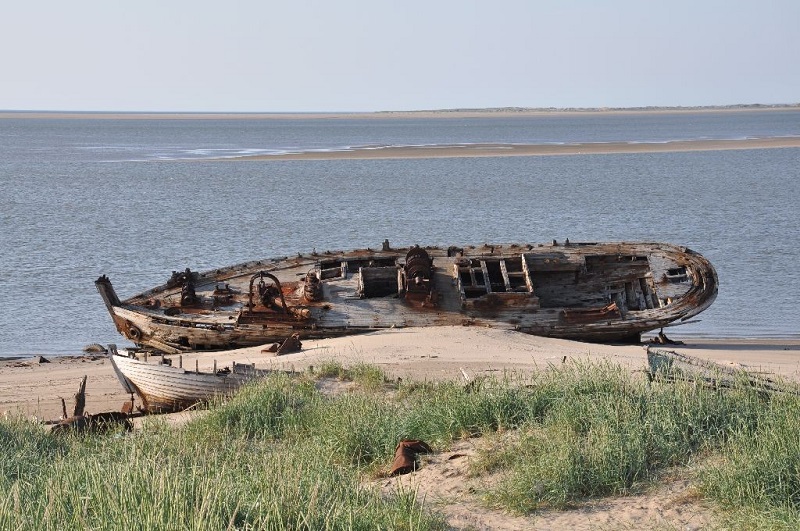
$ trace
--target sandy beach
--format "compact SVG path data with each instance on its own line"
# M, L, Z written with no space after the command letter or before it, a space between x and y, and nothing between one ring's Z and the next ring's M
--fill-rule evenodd
M339 360L345 367L362 362L380 367L388 377L415 381L450 380L463 381L464 373L473 378L483 376L502 376L505 370L523 375L574 360L617 363L635 374L642 374L646 366L646 350L640 345L601 345L532 336L512 331L477 327L434 327L421 329L393 329L357 336L303 342L303 351L278 357L263 352L261 347L242 349L228 354L206 353L199 356L200 370L212 368L215 359L220 368L233 362L256 363L257 367L302 371L330 360ZM370 479L371 485L388 493L398 488L413 489L430 506L443 513L453 529L643 529L647 528L700 529L715 525L717 519L711 507L697 494L691 478L684 473L669 474L659 483L629 495L591 500L567 511L548 510L529 516L520 516L486 507L477 493L496 477L471 475L469 465L498 440L490 438L473 438L457 441L449 449L425 457L420 471L400 478ZM88 376L86 409L88 413L116 410L128 399L106 358L97 355L74 358L52 358L44 364L35 359L0 361L0 413L34 416L40 419L57 419L61 413L60 396L66 399L68 411L74 406L72 398L83 375ZM779 375L792 381L800 381L800 340L702 340L667 348L730 366ZM184 422L188 417L186 413L167 416L167 422Z
M634 345L602 345L538 337L510 331L476 327L435 327L385 330L363 335L332 339L305 341L301 352L276 357L261 352L261 347L241 349L230 354L206 353L198 355L200 369L210 370L215 360L220 368L233 362L255 363L257 367L301 371L327 360L337 360L348 366L357 363L367 363L381 368L389 378L402 378L416 381L462 379L462 369L472 376L501 374L504 370L526 372L545 369L550 365L573 359L619 363L633 372L646 368L645 347ZM110 364L103 356L50 357L47 363L39 363L37 358L1 361L0 366L0 413L18 413L43 419L57 419L61 414L61 397L65 399L70 411L81 378L87 374L87 413L118 410L129 397L118 382ZM668 348L706 359L751 370L769 372L800 382L800 340L702 340Z

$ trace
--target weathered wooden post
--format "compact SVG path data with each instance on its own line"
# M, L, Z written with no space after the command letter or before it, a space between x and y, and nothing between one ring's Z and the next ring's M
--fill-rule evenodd
M74 409L73 416L81 416L84 414L85 404L85 392L87 380L86 374L82 379L79 389L75 396L75 405Z

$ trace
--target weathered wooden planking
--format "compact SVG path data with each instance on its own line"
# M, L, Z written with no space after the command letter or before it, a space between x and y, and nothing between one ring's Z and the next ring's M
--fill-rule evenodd
M403 281L403 256L421 253L413 249L358 250L315 254L252 262L191 275L196 304L181 306L181 287L174 274L169 283L120 302L105 276L96 283L120 332L137 343L169 351L228 348L280 341L297 332L301 338L334 337L376 328L407 326L432 326L480 321L489 326L514 327L525 332L557 337L604 341L627 338L694 316L712 303L717 293L717 274L707 260L691 250L659 242L555 245L489 245L458 248L425 248L431 267L427 274L433 290L429 296L405 301ZM322 288L320 299L306 300L304 282L309 273L316 275ZM564 315L584 315L580 322L564 323ZM259 287L267 276L280 285ZM601 311L613 302L619 314Z

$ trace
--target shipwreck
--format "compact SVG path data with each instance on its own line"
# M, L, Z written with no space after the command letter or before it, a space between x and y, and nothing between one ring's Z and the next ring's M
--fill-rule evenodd
M138 346L153 348L171 355L192 350L229 349L282 341L291 336L310 339L351 335L383 328L464 325L503 327L534 335L597 342L639 342L642 333L686 322L710 306L718 293L717 272L707 259L688 248L664 243L562 243L393 248L386 240L381 248L306 254L254 261L203 272L176 271L161 285L121 301L106 275L94 282L119 332Z

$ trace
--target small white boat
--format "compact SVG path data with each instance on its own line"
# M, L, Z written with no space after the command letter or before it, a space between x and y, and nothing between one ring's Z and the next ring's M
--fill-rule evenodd
M159 413L179 411L220 396L228 396L248 382L274 374L275 370L257 369L251 363L235 363L218 369L215 361L213 370L200 370L198 365L186 368L173 366L175 360L136 350L117 349L115 345L110 345L108 351L109 358L116 375L128 393L138 395L143 405L141 409L146 412Z

